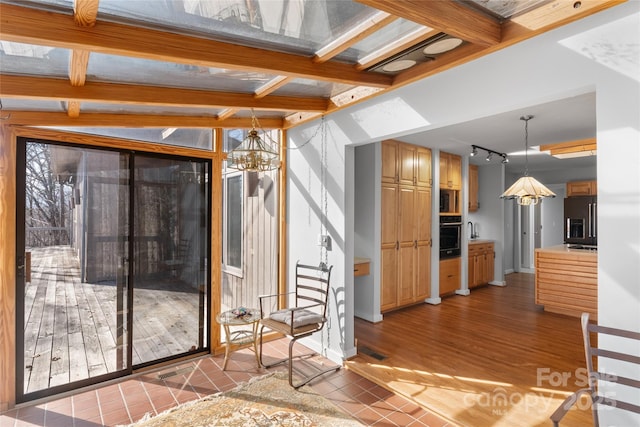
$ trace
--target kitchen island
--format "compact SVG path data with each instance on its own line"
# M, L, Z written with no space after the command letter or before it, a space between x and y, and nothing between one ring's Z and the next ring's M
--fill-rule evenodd
M579 317L582 312L588 312L593 320L597 320L597 251L586 249L574 249L569 247L572 245L560 245L551 247L535 249L535 303L542 305L546 311Z

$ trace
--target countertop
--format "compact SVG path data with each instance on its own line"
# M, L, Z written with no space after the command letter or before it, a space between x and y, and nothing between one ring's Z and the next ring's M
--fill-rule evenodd
M495 241L496 240L482 239L469 239L468 242L469 245L476 244L494 243Z
M362 264L369 263L370 261L370 259L368 258L359 257L355 257L354 260L354 264Z
M579 249L569 248L567 244L562 245L558 245L549 247L542 248L538 248L534 251L539 252L548 252L570 254L583 255L588 256L586 255L591 255L595 257L597 256L597 250Z

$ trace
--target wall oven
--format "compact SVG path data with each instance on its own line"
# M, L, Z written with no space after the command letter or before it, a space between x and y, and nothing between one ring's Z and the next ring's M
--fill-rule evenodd
M440 259L460 256L461 252L461 231L462 223L461 216L440 216Z

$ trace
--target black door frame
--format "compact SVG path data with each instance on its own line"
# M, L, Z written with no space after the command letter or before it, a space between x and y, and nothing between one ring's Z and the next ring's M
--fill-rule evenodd
M127 150L111 147L98 146L19 136L16 141L16 240L15 248L16 258L16 328L15 332L16 382L15 387L17 404L89 386L113 379L127 376L139 369L180 358L209 353L212 344L203 333L203 325L209 325L211 317L211 305L210 298L203 302L201 293L201 309L198 317L201 323L198 336L201 346L197 349L134 366L132 362L133 354L133 317L134 243L134 173L135 159L137 155L160 158L200 162L206 165L205 178L202 184L207 193L206 210L206 225L207 235L211 234L212 196L212 159L204 157L190 157L135 150ZM126 289L127 311L127 339L126 368L112 372L28 393L24 393L24 354L25 298L24 291L26 276L25 264L26 236L25 216L26 212L25 200L26 192L26 147L29 142L78 148L129 154L129 210L128 214L129 226L129 235L127 239L127 280ZM211 295L211 256L212 252L210 239L204 239L207 243L204 256L206 261L206 295ZM120 289L116 292L118 296L116 305L119 313L123 312L124 300L121 296L125 289ZM125 326L121 314L117 314L117 330L123 330Z

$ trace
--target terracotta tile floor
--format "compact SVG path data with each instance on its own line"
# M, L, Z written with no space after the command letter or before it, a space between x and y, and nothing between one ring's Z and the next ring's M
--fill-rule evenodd
M261 376L270 371L286 369L286 365L268 369L257 369L254 355L248 348L232 353L226 371L222 371L223 355L205 357L152 372L148 372L126 379L57 399L18 407L0 415L0 427L18 426L81 427L109 426L134 422L148 412L155 414L160 413L176 405L214 393L231 389L255 376ZM424 426L439 427L451 425L446 421L399 396L346 369L321 376L310 383L313 389L330 400L364 424L370 426ZM264 356L284 357L289 344L284 338L265 344ZM178 373L161 379L160 374Z

